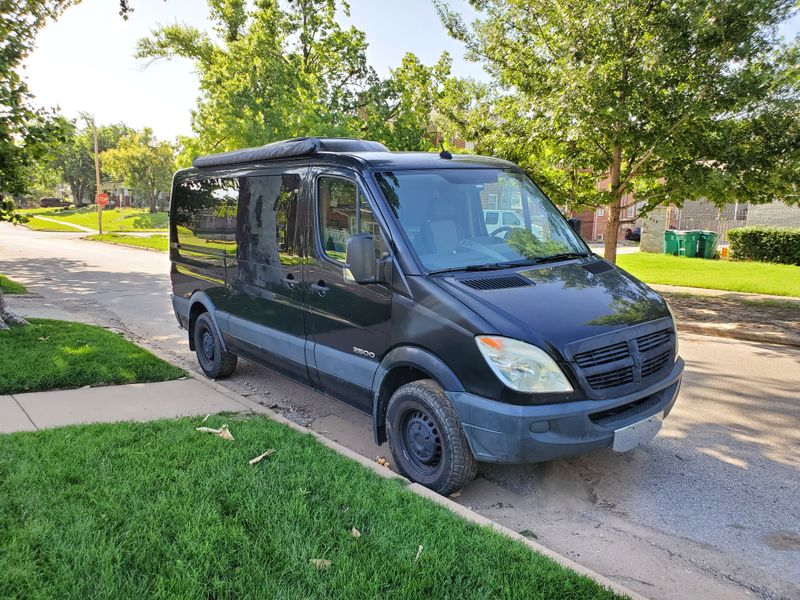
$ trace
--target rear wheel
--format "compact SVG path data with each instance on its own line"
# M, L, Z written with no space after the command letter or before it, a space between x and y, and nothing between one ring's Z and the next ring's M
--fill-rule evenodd
M477 465L469 447L462 426L454 408L441 387L432 380L420 380L402 386L393 394L388 403L386 417L386 431L395 466L405 476L445 496L462 488L474 478Z
M193 330L195 351L202 370L208 377L215 379L228 377L235 371L237 364L237 356L224 350L221 340L210 316L205 312L197 317Z

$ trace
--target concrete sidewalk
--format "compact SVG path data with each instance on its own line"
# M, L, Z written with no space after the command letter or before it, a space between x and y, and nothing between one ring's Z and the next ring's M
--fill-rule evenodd
M174 381L18 394L0 396L0 433L27 431L78 424L125 421L142 421L212 413L252 411L254 406L217 391L205 383L192 379Z

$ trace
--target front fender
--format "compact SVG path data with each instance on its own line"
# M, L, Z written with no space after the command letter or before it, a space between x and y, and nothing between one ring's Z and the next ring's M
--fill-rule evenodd
M384 388L385 379L393 369L400 367L410 367L421 371L441 385L447 391L453 392L465 390L458 378L446 363L430 352L421 348L413 346L402 346L393 349L383 358L373 378L372 388L373 392L373 403L372 410L374 439L377 444L385 442L385 435L383 423L386 405L390 396Z

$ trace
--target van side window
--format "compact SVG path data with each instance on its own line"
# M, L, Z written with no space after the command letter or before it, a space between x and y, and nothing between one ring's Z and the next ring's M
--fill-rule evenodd
M239 226L237 234L239 259L262 265L281 266L302 264L300 231L298 227L297 202L301 181L299 176L294 174L243 177L241 196Z
M219 266L223 264L226 256L236 256L236 237L239 190L239 180L231 178L209 178L183 181L177 187L174 197L175 207L174 223L181 256L196 262Z
M319 239L326 256L338 262L344 262L346 257L346 245L350 237L358 233L370 233L376 241L376 256L381 257L386 251L381 236L380 227L366 199L356 183L350 180L336 177L320 177L318 181L319 225Z

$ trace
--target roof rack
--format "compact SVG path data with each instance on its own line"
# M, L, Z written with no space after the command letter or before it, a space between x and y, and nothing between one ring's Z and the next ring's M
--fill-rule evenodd
M209 155L195 158L192 163L193 167L202 168L252 162L258 162L291 157L309 156L321 152L389 152L388 148L378 142L346 138L324 138L302 137L271 143L263 146Z

